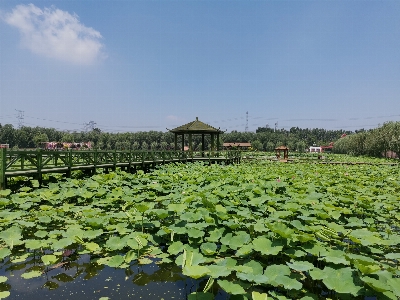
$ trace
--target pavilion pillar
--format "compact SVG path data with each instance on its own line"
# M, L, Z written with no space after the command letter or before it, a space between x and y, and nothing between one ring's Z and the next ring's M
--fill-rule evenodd
M215 140L214 142L215 137L213 133L211 133L211 151L214 151L215 149Z
M174 136L174 149L175 151L178 150L177 141L177 133L175 133Z
M219 145L220 141L219 140L219 133L217 133L217 144L216 148L217 152L219 149Z
M205 149L205 142L204 133L202 133L202 157L206 156L205 155L204 153Z
M192 135L190 132L188 137L189 139L188 143L189 141L189 151L191 154L193 150L192 143Z
M184 151L184 134L182 134L182 140L181 147L181 151Z

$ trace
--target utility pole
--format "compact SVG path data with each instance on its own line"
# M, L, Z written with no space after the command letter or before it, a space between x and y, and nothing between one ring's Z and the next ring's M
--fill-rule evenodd
M95 127L96 123L97 122L91 121L87 122L89 123L84 124L85 126L85 130L88 131L88 130L93 131Z
M24 113L24 111L20 110L18 110L16 109L16 110L18 113L17 117L18 121L18 128L21 129L19 128L23 127Z
M276 122L275 125L274 132L277 130L278 122Z
M249 131L248 130L248 110L246 113L246 123L245 132Z

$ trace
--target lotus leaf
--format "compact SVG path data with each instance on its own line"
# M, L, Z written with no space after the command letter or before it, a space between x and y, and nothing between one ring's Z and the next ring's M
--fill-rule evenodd
M1 291L0 294L0 299L2 299L6 298L10 296L10 292L8 291Z
M291 261L291 263L287 263L288 266L292 269L299 271L308 271L314 268L314 265L306 261Z
M218 284L222 289L228 293L233 295L244 294L246 293L242 286L236 283L225 280L218 280Z
M193 265L188 265L183 268L182 273L185 275L195 279L198 279L208 274L209 273L209 269L207 267L203 266L196 265L192 266Z
M232 271L231 269L225 266L215 265L208 265L207 267L209 271L208 275L209 275L213 278L226 277L230 275Z
M13 226L1 232L0 233L0 239L2 240L12 249L14 245L20 245L24 243L22 240L22 232L21 228L16 226Z
M343 268L339 268L335 269L330 267L325 267L323 271L324 271L324 278L322 279L327 288L333 290L337 291L339 293L349 293L355 296L361 291L362 288L363 287L355 283L356 273L354 270L349 267Z
M127 246L127 242L126 239L123 239L116 236L112 236L107 240L106 245L107 248L113 251L116 250L120 250Z
M252 300L267 300L268 298L268 294L265 293L261 293L254 291L252 293Z
M260 252L265 255L277 255L283 248L282 244L278 241L272 241L269 239L264 237L260 237L253 240L253 246L254 250Z
M1 260L10 255L11 253L10 249L6 248L0 248L0 260Z
M183 243L180 241L176 241L178 242L173 242L168 248L168 253L169 253L173 255L177 254L183 251L184 250Z
M217 251L217 245L214 243L206 242L201 244L200 248L203 254L208 255L212 255L216 253Z
M43 255L41 258L41 259L45 265L48 265L53 264L59 259L54 255Z

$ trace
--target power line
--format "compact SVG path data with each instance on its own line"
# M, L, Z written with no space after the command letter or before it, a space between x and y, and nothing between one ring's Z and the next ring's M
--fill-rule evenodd
M19 128L23 127L24 117L24 111L20 110L17 110L16 108L16 110L18 113L17 117L18 121L18 128L21 129Z

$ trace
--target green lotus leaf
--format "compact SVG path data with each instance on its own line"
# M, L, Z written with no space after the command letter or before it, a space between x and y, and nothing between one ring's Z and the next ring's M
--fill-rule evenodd
M136 259L138 258L137 256L137 252L135 250L131 250L127 252L125 256L124 260L126 263L130 263L131 261Z
M188 300L213 300L214 298L214 294L207 292L194 292L188 295Z
M185 266L182 271L182 273L186 276L188 276L195 279L198 279L208 274L209 273L209 269L208 268L204 266L195 265L193 266Z
M16 226L13 226L7 229L0 232L0 240L2 240L12 249L14 245L20 245L24 243L22 240L22 229Z
M225 280L218 280L218 285L226 292L233 295L245 294L246 293L242 286L236 283Z
M237 271L237 272L249 274L253 274L253 269L251 267L244 265L239 265L232 268Z
M189 237L195 238L199 238L204 236L205 232L201 230L195 228L191 228L187 230L187 233Z
M290 268L299 271L308 271L314 268L314 265L309 262L305 261L293 261L290 263L286 263Z
M310 269L309 273L312 279L317 280L321 280L327 277L326 273L324 271L318 268L315 268L311 270Z
M220 239L221 244L229 246L231 240L233 236L233 234L231 233L227 233L225 236Z
M394 294L396 297L400 297L400 278L391 278L387 280L387 285L388 283L391 287L391 290Z
M200 248L203 254L208 255L212 255L216 253L217 251L217 245L214 243L206 242L201 244Z
M97 243L93 242L86 242L88 243L84 243L84 247L91 252L95 252L100 250L101 249L99 245Z
M43 238L47 236L48 232L43 230L39 230L35 232L34 235L40 238Z
M10 292L8 291L0 291L0 299L4 299L10 296Z
M272 241L267 238L263 237L260 237L253 240L253 246L254 250L260 252L265 255L277 255L283 248L282 244L278 241Z
M361 261L355 260L354 262L354 266L360 270L363 274L369 274L374 273L381 270L381 267L379 263L372 264Z
M272 283L274 286L277 285L282 285L285 289L290 290L294 289L295 290L300 290L302 287L302 283L295 279L288 276L282 275L277 275L279 276L275 277Z
M237 250L236 255L237 256L241 257L242 256L246 256L253 252L253 245L251 244L247 244L249 245L245 245L241 247Z
M227 266L212 265L208 265L207 267L209 270L208 276L209 275L213 278L226 277L230 275L232 271L231 269L226 267Z
M34 250L46 247L48 245L46 241L44 240L26 240L25 242L25 246L26 248Z
M284 224L280 222L276 222L272 223L269 223L268 226L270 230L276 233L284 238L289 238L294 234L294 230L291 229Z
M201 264L205 262L206 260L204 256L196 250L189 250L185 252L186 256L185 266L192 266ZM182 266L184 254L180 254L175 261L177 265Z
M0 260L1 260L10 255L11 255L11 253L10 249L6 248L0 248Z
M3 198L4 196L4 198L11 194L12 191L9 189L3 189L5 190L0 190L0 198Z
M325 267L324 270L326 276L323 281L327 288L335 291L339 293L349 293L356 296L363 286L356 285L355 280L356 272L352 269L350 267L334 269L329 267Z
M330 250L325 256L321 258L327 262L329 262L335 264L341 264L348 265L351 263L347 260L344 252L339 250Z
M153 209L151 212L155 214L156 214L157 218L162 220L163 219L164 219L169 216L169 214L168 210L162 209Z
M169 210L177 213L181 213L187 209L187 206L184 204L169 204L168 207Z
M116 250L122 250L126 245L127 247L127 241L116 236L112 236L107 240L106 244L105 244L107 248L113 251Z
M320 257L326 256L328 254L329 250L325 245L320 242L314 242L316 243L312 243L306 244L302 246L303 250L315 256Z
M3 283L7 281L7 277L5 276L0 276L0 283Z
M14 263L18 263L25 262L28 257L32 256L32 253L28 252L26 253L25 253L21 255L17 255L13 257L10 258L11 262Z
M142 258L139 258L138 260L138 264L141 265L152 264L153 262L152 260L146 257Z
M51 244L51 248L54 250L57 250L64 249L68 246L74 243L75 241L73 239L69 238L63 238Z
M258 220L254 226L254 231L259 232L268 232L269 230L262 221Z
M216 261L216 264L221 266L225 266L225 267L233 269L236 266L237 262L236 260L230 257L226 257L222 259Z
M125 257L120 255L115 255L110 257L109 258L105 264L110 267L116 268L120 266L125 261Z
M233 249L236 250L241 246L245 245L245 244L249 243L250 239L250 235L247 233L243 231L239 231L236 235L231 238L229 242L229 246Z
M254 291L252 293L252 300L267 300L268 298L268 294L265 293L261 293Z
M84 238L91 240L96 238L102 235L103 234L103 230L101 229L97 229L99 230L86 230L83 235L83 239Z
M177 242L173 242L168 248L168 253L175 255L183 251L184 250L184 246L182 242L180 241L175 241Z
M59 259L54 255L43 255L41 258L41 259L45 265L48 265L53 264Z
M349 237L353 242L362 244L362 245L366 246L376 244L380 244L382 240L381 238L377 236L377 234L366 229L355 229L357 230L353 230L350 234Z
M361 280L367 284L373 289L376 291L381 292L389 291L390 289L386 282L369 277L368 277L364 276L366 277L361 277Z
M197 212L197 213L192 212L188 211L190 212L186 212L180 215L180 219L189 222L194 222L198 221L202 219L202 215L201 214Z
M384 256L388 259L396 260L400 260L400 253L389 253Z
M265 275L272 280L274 280L277 276L282 275L284 275L289 276L291 272L290 268L286 265L270 265L265 269L264 274Z

